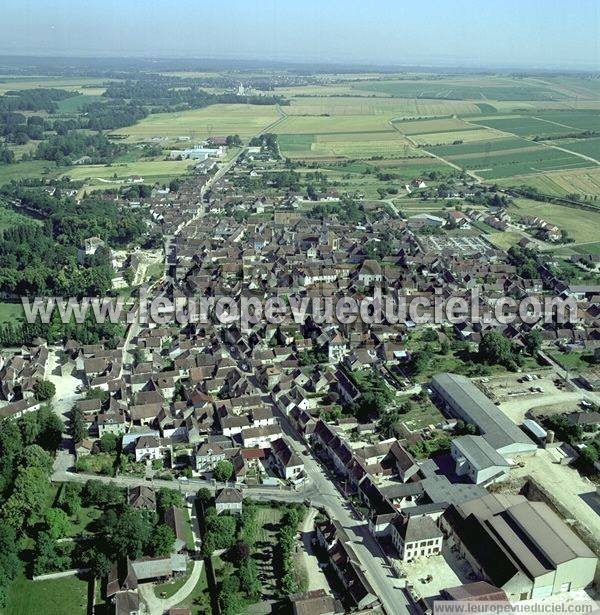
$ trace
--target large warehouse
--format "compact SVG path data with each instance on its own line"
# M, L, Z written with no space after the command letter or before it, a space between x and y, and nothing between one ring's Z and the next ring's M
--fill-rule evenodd
M544 597L585 588L593 582L598 558L585 544L547 505L541 502L531 502L521 495L489 495L458 505L449 506L442 518L442 526L452 537L460 552L478 575L505 591L509 598L519 600Z
M482 392L466 377L448 373L442 373L433 377L431 381L431 387L438 399L443 410L455 417L476 426L487 443L496 451L505 457L535 451L537 446L522 430L497 408L487 396Z

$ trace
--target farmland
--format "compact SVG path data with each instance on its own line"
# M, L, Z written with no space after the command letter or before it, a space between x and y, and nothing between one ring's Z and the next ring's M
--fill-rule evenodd
M171 113L158 113L150 115L134 125L115 131L114 134L120 135L131 141L147 141L155 137L162 138L175 139L180 136L187 136L194 140L201 140L213 135L227 135L238 134L243 137L249 137L265 129L271 124L278 120L279 116L275 106L262 105L220 104L200 109Z
M576 242L595 242L598 238L598 224L600 220L600 214L593 211L578 209L550 203L545 203L524 199L516 199L512 213L517 216L539 216L550 223L554 224L567 231Z
M499 183L506 186L525 185L535 189L542 193L555 196L563 196L574 193L592 197L600 194L600 167L572 171L547 173L500 181Z
M459 77L457 78L440 78L429 81L423 80L387 80L362 82L353 86L357 90L380 93L403 98L423 98L457 100L474 100L478 101L495 100L560 100L566 98L565 94L547 85L530 80L521 80L496 77L478 78Z

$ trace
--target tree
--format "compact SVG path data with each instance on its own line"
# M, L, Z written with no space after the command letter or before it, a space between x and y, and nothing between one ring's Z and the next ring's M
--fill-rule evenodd
M541 347L542 342L542 338L541 333L537 330L532 330L523 335L523 341L525 345L526 350L531 356L535 356L539 351Z
M411 373L415 375L418 375L426 371L429 366L430 362L432 358L432 354L428 347L418 350L412 354L410 361L408 366Z
M84 486L81 494L83 502L86 506L96 506L105 509L112 506L124 505L125 501L125 494L124 490L113 484L105 484L98 480L92 479L86 482Z
M115 523L106 528L110 547L110 552L115 554L118 557L128 557L132 559L137 559L144 553L149 543L152 531L152 525L147 512L127 507L121 515L117 515L110 520Z
M100 439L100 451L107 453L114 453L117 449L118 437L112 433L105 433Z
M256 601L260 597L262 586L258 576L258 568L255 560L248 558L240 564L238 572L240 583L240 589L252 602Z
M59 504L64 511L69 515L72 516L78 513L81 508L81 498L82 486L77 483L67 483L63 485L59 495Z
M149 541L148 548L150 555L155 556L165 556L169 554L173 551L175 540L175 535L171 527L163 523L161 523L154 527Z
M24 448L22 456L21 464L26 467L37 467L47 474L51 473L53 465L53 460L49 453L37 444L32 444Z
M509 367L514 364L516 358L512 343L509 339L505 337L499 332L494 330L486 334L482 339L479 345L479 355L482 361L488 364L497 364Z
M55 540L65 537L70 527L70 522L68 517L64 510L57 508L49 508L44 514L46 530L50 537Z
M96 547L92 547L87 553L85 560L86 565L90 570L91 574L97 579L103 579L108 575L112 567L112 563L105 553L101 551Z
M37 538L35 548L35 559L33 569L34 575L39 575L51 572L59 571L68 568L70 564L70 559L61 549L53 538L46 532L40 532Z
M62 441L62 436L64 429L64 425L60 418L58 417L50 406L46 405L38 410L37 414L38 422L40 426L40 432L35 442L46 450L52 452L56 451L59 447Z
M5 522L15 528L23 526L32 527L41 519L48 500L48 495L50 484L46 473L38 467L20 468L15 480L13 492L2 508L2 516Z
M27 413L22 418L19 424L21 431L24 445L34 444L38 437L40 432L40 426L38 422L38 418L37 413Z
M166 510L172 506L183 508L185 504L184 496L179 492L175 490L162 487L157 491L157 511L162 515Z
M234 565L239 566L250 557L251 551L249 546L243 541L238 541L230 548L227 554L229 559Z
M6 589L9 584L19 573L21 569L21 562L19 557L17 536L15 529L5 524L0 523L0 609L6 605Z
M196 496L199 501L203 504L207 505L212 502L213 496L210 490L205 487L201 487L198 491Z
M41 380L34 383L33 390L35 397L38 401L47 401L53 398L56 392L56 388L53 382L45 380Z
M76 407L72 410L72 421L71 419L73 441L77 444L87 438L89 434L85 419L82 411Z
M210 556L214 550L223 549L227 549L232 546L235 540L236 528L236 519L229 515L217 515L215 509L209 509L206 513L204 521L205 531L204 531L202 551L204 556Z
M231 477L233 473L233 467L232 463L227 460L222 460L217 463L213 473L215 480L222 482L228 481Z

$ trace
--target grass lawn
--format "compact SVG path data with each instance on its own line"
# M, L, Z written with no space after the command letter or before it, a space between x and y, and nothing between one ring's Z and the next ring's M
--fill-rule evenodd
M203 615L208 615L211 613L210 598L206 574L206 568L203 566L199 579L193 590L184 601L177 605L178 608L186 608L191 609L194 614Z
M405 426L408 431L413 432L418 431L431 425L434 425L444 420L444 416L434 404L429 399L423 403L414 403L412 409L406 414L402 416L401 424Z
M11 208L0 205L0 231L4 230L17 225L23 225L27 224L34 225L40 224L40 222L30 217L12 209Z
M525 199L515 199L516 208L511 209L511 214L519 216L538 216L562 229L566 230L576 242L598 242L598 225L600 225L600 212L580 209Z
M16 303L0 302L0 324L11 322L15 324L24 320L24 316L23 309L21 303Z
M259 506L257 509L257 514L256 519L259 530L257 534L257 543L266 542L274 542L274 535L281 520L283 514L281 509L264 506Z
M92 455L87 455L80 458L76 463L76 467L79 472L89 473L93 473L111 476L114 474L114 470L115 456L108 453L99 453Z
M571 371L578 372L585 371L594 365L593 357L593 353L575 352L564 352L556 351L549 354L552 358L563 366Z
M520 233L514 232L496 232L487 234L487 239L500 249L507 250L518 243L522 236Z
M68 536L74 536L89 533L88 526L94 521L100 517L101 511L94 507L82 507L78 513L71 519L71 525L69 529Z
M87 603L88 581L72 577L42 581L32 581L22 576L9 586L7 601L7 606L1 611L7 615L29 615L41 613L45 615L85 615L87 611Z
M187 573L165 583L154 585L154 591L155 595L160 598L169 598L182 588L187 581L192 571L193 563L189 562L187 566Z

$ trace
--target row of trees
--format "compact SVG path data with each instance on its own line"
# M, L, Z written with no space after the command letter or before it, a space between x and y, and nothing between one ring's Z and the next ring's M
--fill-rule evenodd
M40 526L55 534L60 534L64 527L62 516L46 511L50 494L49 475L52 471L53 461L52 455L61 443L63 425L50 406L44 406L39 411L27 414L19 420L5 418L0 423L0 608L5 605L8 587L23 567L20 558L21 540L34 535Z

